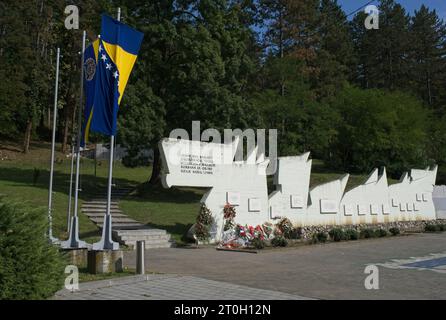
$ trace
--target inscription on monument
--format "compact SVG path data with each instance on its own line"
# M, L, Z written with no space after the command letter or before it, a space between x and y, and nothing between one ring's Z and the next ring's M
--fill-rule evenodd
M181 154L181 173L195 174L214 175L214 169L216 165L212 156L201 155L191 154Z

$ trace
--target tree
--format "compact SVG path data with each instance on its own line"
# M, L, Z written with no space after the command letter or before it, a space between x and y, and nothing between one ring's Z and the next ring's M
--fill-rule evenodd
M20 205L0 201L0 299L18 300L25 299L46 299L52 297L56 291L62 288L64 273L64 261L57 248L51 245L46 237L48 224L46 214L41 210L29 210Z
M129 3L126 8L129 22L145 33L145 37L134 75L138 79L151 89L151 96L162 103L163 112L156 112L156 121L146 118L147 122L142 127L147 128L152 127L151 132L160 132L154 125L162 127L162 136L168 136L170 131L177 128L190 129L193 120L200 120L202 128L209 127L220 129L231 127L245 128L250 118L243 94L254 66L250 55L247 51L252 40L251 32L245 23L246 13L237 2L222 1L157 1L142 5L136 0ZM159 159L158 144L152 141L151 146L155 151L155 162L151 182L154 183L158 181L159 172L158 167ZM126 141L134 143L142 140L139 138Z
M410 64L408 58L408 54L410 50L410 36L409 32L410 18L406 13L404 8L393 0L381 0L379 5L380 17L380 22L379 29L366 30L364 24L365 18L365 14L362 12L356 15L352 22L352 31L358 62L358 66L353 70L356 74L355 78L358 84L365 88L385 88L391 90L406 90L409 86L409 74Z
M332 144L326 158L326 163L334 168L344 170L348 172L369 172L373 167L386 166L392 177L397 177L404 171L414 166L425 167L428 163L426 151L426 145L427 137L426 133L427 115L423 108L422 103L412 96L399 92L389 93L375 89L367 90L351 87L346 87L333 102L332 107L338 111L341 118L336 126L338 134Z
M414 90L424 101L438 112L444 113L444 110L438 110L441 106L442 99L446 96L443 94L445 81L446 61L444 57L446 41L446 27L443 21L438 16L435 10L431 11L423 4L420 9L415 12L410 29L411 33L411 51L410 55L412 67L411 72L412 86Z

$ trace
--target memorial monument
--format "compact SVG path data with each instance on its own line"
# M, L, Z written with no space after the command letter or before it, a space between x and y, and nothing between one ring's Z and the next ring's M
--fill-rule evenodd
M291 157L278 157L277 162L277 170L274 176L275 191L268 195L266 171L270 161L262 154L258 154L256 147L249 153L244 161L234 161L240 139L236 137L231 144L208 143L204 142L169 138L160 142L163 165L163 185L167 188L174 186L205 187L210 189L201 200L210 210L214 219L214 225L211 232L212 240L219 241L223 232L223 210L226 203L235 206L237 213L235 222L242 225L254 226L284 218L288 219L297 226L369 224L403 221L436 220L436 214L432 196L437 173L437 167L422 170L414 169L408 173L404 173L399 183L388 186L385 167L380 172L375 168L364 183L346 192L349 175L344 175L340 179L319 185L310 190L311 164L310 153Z

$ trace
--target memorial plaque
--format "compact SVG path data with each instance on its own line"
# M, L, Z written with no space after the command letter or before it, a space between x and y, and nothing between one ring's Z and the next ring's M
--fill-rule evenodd
M358 215L366 215L367 211L368 211L366 206L362 205L357 205L357 211Z
M250 198L248 201L248 208L249 212L260 212L261 210L261 203L260 199L256 198Z
M345 204L344 207L344 215L347 216L351 216L353 215L355 210L354 209L354 205L349 204Z
M292 195L290 196L291 208L304 208L304 201L302 196L300 195Z
M228 203L234 206L239 206L241 201L241 198L240 193L236 192L227 192L227 203Z
M321 199L320 202L320 209L321 213L326 214L335 214L339 211L338 204L336 201L328 199Z
M378 215L379 213L379 206L377 205L370 205L370 214L373 215Z
M389 205L387 204L383 204L382 207L382 211L384 215L388 215L391 214L391 210Z

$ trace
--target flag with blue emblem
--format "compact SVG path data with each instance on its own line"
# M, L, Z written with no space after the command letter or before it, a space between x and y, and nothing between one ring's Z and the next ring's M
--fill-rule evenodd
M83 145L88 140L89 130L111 136L116 135L117 127L117 116L120 104L131 72L136 61L143 37L142 33L106 15L102 15L101 35L100 38L87 48L84 55L86 105L85 110Z

